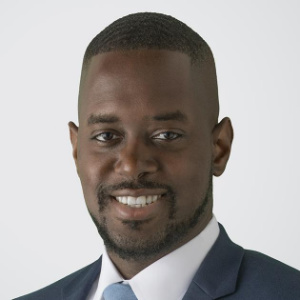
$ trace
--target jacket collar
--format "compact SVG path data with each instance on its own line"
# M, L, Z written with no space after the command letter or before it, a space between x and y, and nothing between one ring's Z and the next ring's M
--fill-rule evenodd
M215 299L233 293L236 289L238 274L244 253L244 249L241 247L233 243L229 238L225 230L221 224L219 224L220 232L218 237L215 243L201 265L196 274L183 299L189 300L198 299Z
M79 274L64 287L62 291L62 299L67 300L81 300L86 298L93 284L99 275L100 273L102 261L102 257L99 258L99 259L90 265L79 271L77 271L83 273L81 274L83 275Z
M219 224L220 230L219 236L198 270L183 299L184 300L199 300L197 299L210 300L215 299L233 293L236 289L238 274L244 253L244 249L232 242L229 238L225 230L221 224ZM80 271L82 274L77 274L65 287L62 291L62 299L67 300L80 300L85 299L91 289L92 285L99 275L101 268L102 260L101 256L97 261Z

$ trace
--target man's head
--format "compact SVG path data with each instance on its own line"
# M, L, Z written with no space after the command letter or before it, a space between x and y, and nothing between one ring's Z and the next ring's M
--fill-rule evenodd
M169 16L152 13L142 13L127 16L113 23L94 38L88 47L84 58L79 97L79 128L73 123L69 124L74 157L88 209L102 237L113 260L119 259L151 262L182 245L202 231L212 217L212 175L221 175L225 168L229 156L232 139L232 129L229 119L225 118L218 125L218 101L217 84L213 56L206 42L196 33L179 21Z
M83 61L81 79L81 85L84 84L88 69L93 57L99 54L104 53L118 51L125 51L143 49L169 50L183 53L189 56L192 65L196 65L202 69L207 68L203 72L213 86L210 90L214 93L211 97L209 106L212 112L213 123L217 121L219 109L217 84L215 66L213 55L207 43L195 32L185 24L178 20L170 16L157 13L136 13L124 17L115 21L94 37L88 46L85 53ZM79 94L79 110L80 112L81 94L82 89L80 87Z

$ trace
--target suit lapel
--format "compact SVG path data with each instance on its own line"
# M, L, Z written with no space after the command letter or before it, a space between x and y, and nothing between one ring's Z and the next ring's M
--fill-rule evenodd
M100 257L97 261L92 264L85 269L81 271L81 273L77 276L67 285L63 288L62 293L62 299L65 300L79 300L86 299L87 296L90 291L93 284L97 278L99 274L101 269L102 257Z
M239 270L244 253L244 249L232 242L229 238L225 230L221 224L219 224L220 229L220 233L215 243L204 260L197 272L183 299L185 300L202 299L209 300L218 298L232 293L236 290L236 286Z
M244 249L232 242L229 238L225 230L221 224L219 224L220 229L220 233L215 243L209 252L198 270L183 299L184 300L200 300L198 299L209 300L216 299L232 293L236 290L236 287L240 265L244 254ZM97 278L101 269L102 258L100 257L98 260L84 270L62 289L62 300L81 300L86 298L94 282Z

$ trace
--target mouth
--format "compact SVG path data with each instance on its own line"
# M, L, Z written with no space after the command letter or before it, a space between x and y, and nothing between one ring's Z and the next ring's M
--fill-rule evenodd
M137 197L125 195L126 196L115 196L114 198L121 204L129 206L133 208L139 208L144 207L156 202L158 200L164 195L160 194L158 195L142 195Z
M163 201L164 198L169 199L168 190L163 188L131 189L126 188L116 190L110 194L111 200L112 215L118 220L124 221L138 221L153 220L162 214L166 213L166 201Z

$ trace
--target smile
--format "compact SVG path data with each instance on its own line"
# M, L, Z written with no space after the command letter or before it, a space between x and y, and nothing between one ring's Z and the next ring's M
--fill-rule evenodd
M137 208L144 207L157 201L161 196L161 195L144 195L136 197L130 196L116 196L115 198L118 202L131 207Z

